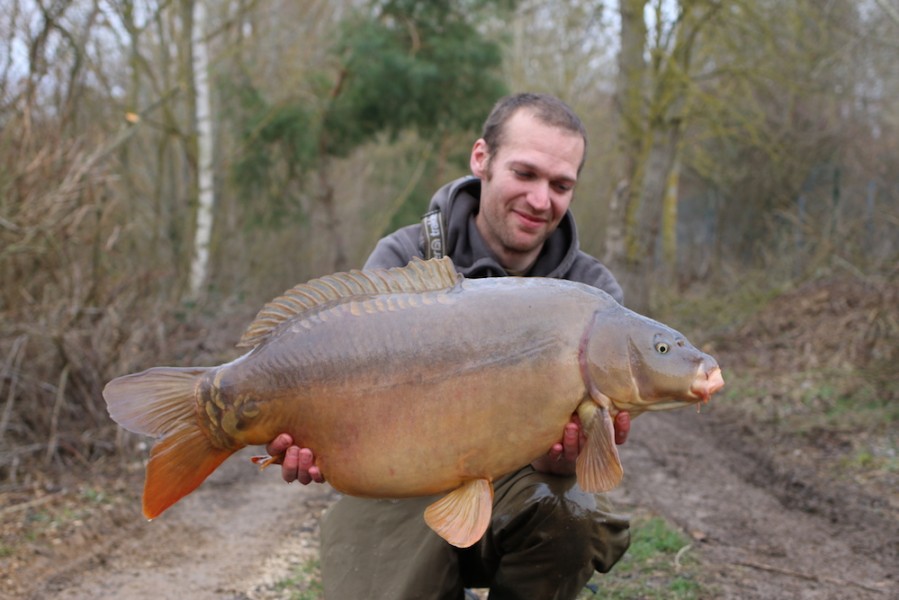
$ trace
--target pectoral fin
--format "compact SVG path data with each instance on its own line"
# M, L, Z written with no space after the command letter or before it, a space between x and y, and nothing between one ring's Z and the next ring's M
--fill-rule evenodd
M592 401L586 400L578 406L577 410L586 439L586 445L582 447L576 463L576 471L578 483L583 490L589 492L604 492L615 488L620 482L623 476L623 470L614 440L614 428L609 409L605 406L598 405Z
M250 457L250 461L254 464L259 465L260 472L273 464L280 464L283 460L287 452L273 456L269 455L257 455Z
M482 537L489 525L492 511L493 489L491 482L486 479L477 479L469 481L432 504L425 510L424 517L428 525L439 535L452 545L462 548L470 547Z

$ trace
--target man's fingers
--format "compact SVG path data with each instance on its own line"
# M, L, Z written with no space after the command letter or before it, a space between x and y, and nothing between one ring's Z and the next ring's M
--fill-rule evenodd
M615 443L619 445L626 443L630 428L630 414L626 411L622 411L617 414L614 420L615 438Z
M298 449L297 479L301 484L306 485L313 481L310 471L314 466L314 459L312 451L307 448Z
M564 449L562 443L555 443L550 449L548 453L548 460L554 461L560 459L563 453Z
M282 477L285 482L290 483L298 479L299 449L295 446L289 446L284 453L284 457L282 463Z
M312 480L317 483L324 483L325 479L323 475L317 466L314 466L309 469L309 474Z
M574 423L570 422L564 426L562 444L565 458L571 461L576 460L580 450L580 428Z
M266 446L266 452L271 456L276 456L285 452L293 443L292 437L287 433L280 434Z

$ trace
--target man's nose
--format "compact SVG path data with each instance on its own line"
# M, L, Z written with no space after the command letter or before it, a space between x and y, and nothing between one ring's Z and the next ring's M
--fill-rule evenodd
M551 205L551 190L548 182L536 182L528 195L528 201L533 210L542 212L548 210Z

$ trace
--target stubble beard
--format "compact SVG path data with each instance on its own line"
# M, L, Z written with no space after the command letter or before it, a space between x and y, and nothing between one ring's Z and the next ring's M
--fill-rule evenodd
M542 246L548 237L545 233L526 241L517 241L518 227L512 222L517 218L512 211L503 205L503 210L498 214L485 211L484 216L493 237L501 244L504 251L510 255L525 255ZM493 155L487 160L483 182L489 184L493 178Z

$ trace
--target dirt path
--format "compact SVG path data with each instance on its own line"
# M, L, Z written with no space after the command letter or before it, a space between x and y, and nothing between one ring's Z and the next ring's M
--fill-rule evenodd
M135 524L100 548L66 564L61 564L43 581L37 583L29 597L36 599L177 599L204 600L277 598L277 584L307 561L317 556L317 527L320 513L336 496L329 486L289 486L279 479L274 470L260 473L248 462L252 452L248 449L230 459L211 476L198 491L182 500L153 522L140 521L137 514Z
M739 423L731 423L713 410L699 415L687 410L643 417L635 422L632 438L621 450L626 472L625 484L612 495L619 504L645 507L675 522L695 540L690 550L704 565L710 597L744 599L794 598L843 600L899 597L899 521L895 505L827 482L826 474L799 471L787 462L768 455L768 449ZM335 496L328 486L286 486L274 471L260 474L248 466L246 453L231 460L197 491L153 523L140 523L78 559L55 567L33 586L30 598L136 599L167 598L265 600L289 597L290 590L278 586L316 555L318 516Z
M841 489L823 473L799 469L793 461L770 454L761 438L751 434L739 423L729 423L712 409L709 414L697 415L688 410L644 417L634 423L633 439L621 451L627 473L624 489L630 502L653 510L669 518L699 542L694 543L719 598L752 599L788 598L849 600L859 598L899 598L899 510L881 498L868 498L857 490Z

